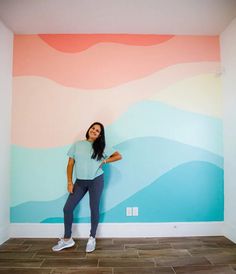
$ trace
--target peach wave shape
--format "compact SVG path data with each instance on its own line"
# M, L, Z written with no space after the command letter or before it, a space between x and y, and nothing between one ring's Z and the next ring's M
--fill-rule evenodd
M98 44L88 50L81 53L70 54L59 52L49 47L37 36L32 35L28 36L20 36L16 35L14 45L14 76L21 76L25 75L32 76L39 76L48 78L64 86L86 89L96 89L109 88L123 84L146 76L169 66L181 63L208 61L219 61L219 45L218 36L209 37L205 36L177 36L169 40L165 43L149 47L130 46L117 44Z
M115 88L102 90L96 90L96 92L89 92L82 90L61 86L51 80L39 77L15 77L13 81L12 123L12 143L20 146L32 148L43 148L63 146L71 143L77 139L84 138L85 131L90 124L96 120L100 121L106 126L116 121L129 107L137 102L147 99L176 82L197 75L207 73L213 73L218 69L220 64L217 62L204 62L200 63L191 63L175 65L162 70L143 79L133 81Z
M174 35L158 35L136 34L52 34L40 34L39 37L46 43L51 47L59 51L71 53L79 52L85 50L94 45L100 43L116 43L129 45L144 46L148 46L162 43L174 37Z

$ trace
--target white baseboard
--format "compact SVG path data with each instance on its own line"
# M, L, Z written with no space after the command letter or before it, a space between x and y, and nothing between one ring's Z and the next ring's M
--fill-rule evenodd
M225 221L224 226L224 230L223 232L225 237L226 237L235 243L236 243L236 226L229 224L228 225Z
M99 224L97 232L97 238L114 237L173 237L196 236L222 236L224 229L224 222L193 222L189 223L105 223ZM32 237L37 238L57 238L63 236L64 226L63 224L46 224L18 223L14 223L10 225L10 237L14 238L21 237L30 238ZM88 237L90 229L90 224L73 224L73 232L72 236L76 238L81 237L81 238Z

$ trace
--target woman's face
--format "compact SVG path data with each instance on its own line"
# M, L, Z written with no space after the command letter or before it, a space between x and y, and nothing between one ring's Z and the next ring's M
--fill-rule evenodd
M90 128L88 133L89 137L88 139L91 141L95 141L100 135L101 131L101 129L100 125L96 124L94 125Z

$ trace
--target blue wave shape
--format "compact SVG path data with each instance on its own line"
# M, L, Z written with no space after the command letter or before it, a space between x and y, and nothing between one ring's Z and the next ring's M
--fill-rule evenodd
M208 116L183 110L177 108L157 101L145 100L132 105L118 120L106 128L106 134L108 141L112 141L113 143L118 144L130 139L141 137L152 136L160 137L176 141L203 149L219 155L223 155L223 123L221 119Z
M161 138L155 137L146 137L144 138L138 138L129 140L120 144L115 147L123 156L122 161L116 162L105 167L105 180L107 184L104 190L103 198L103 202L101 207L102 211L107 211L151 183L157 178L179 165L185 163L192 161L203 161L212 163L222 168L223 164L223 158L219 156L197 148ZM30 201L45 202L54 200L59 203L58 199L66 193L65 176L66 156L65 148L58 151L52 150L27 150L14 148L13 170L12 185L12 208L21 205ZM84 217L89 216L88 199L86 196L85 201L81 206L80 211L80 215ZM21 200L25 202L15 205L16 202ZM52 172L53 169L58 172Z
M224 173L222 169L210 163L202 162L192 162L178 166L156 180L150 185L143 189L101 216L101 222L174 222L190 222L213 221L224 221ZM126 207L139 207L139 216L125 217Z
M105 223L110 222L181 222L206 221L222 221L224 217L224 207L223 170L215 165L204 162L189 162L181 165L173 169L162 176L146 187L131 196L106 212L102 212L101 217L101 222ZM31 202L11 209L11 222L32 222L59 223L63 222L62 211L66 197L64 196L56 201L40 203L36 202ZM126 207L139 207L139 216L129 218L125 216ZM73 222L88 223L90 220L89 216L78 218L80 211L74 213L75 218ZM112 195L114 198L114 192Z

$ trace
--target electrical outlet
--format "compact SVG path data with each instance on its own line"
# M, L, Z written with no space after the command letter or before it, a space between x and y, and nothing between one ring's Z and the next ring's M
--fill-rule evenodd
M139 212L138 207L133 207L132 213L134 213L131 215L135 216L138 216L139 214Z
M132 216L133 215L132 212L132 207L126 207L126 216Z

